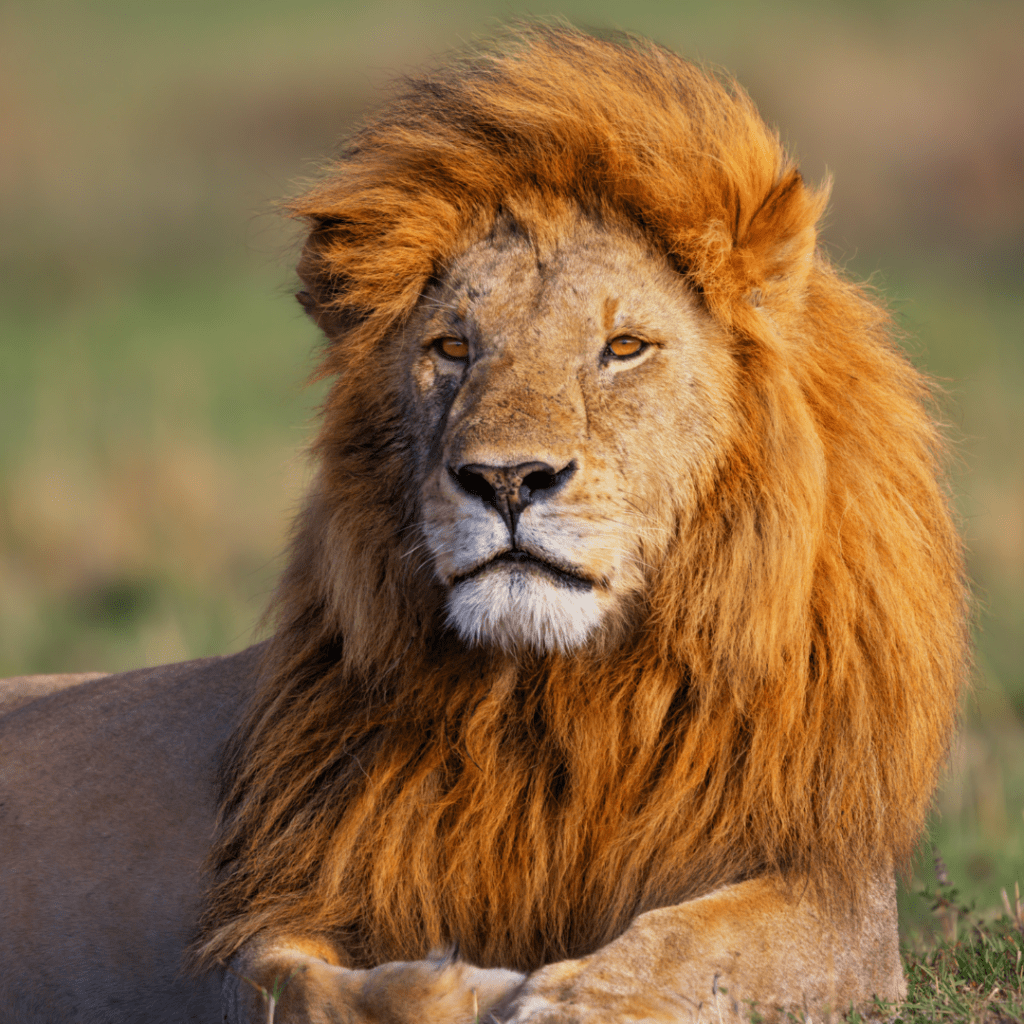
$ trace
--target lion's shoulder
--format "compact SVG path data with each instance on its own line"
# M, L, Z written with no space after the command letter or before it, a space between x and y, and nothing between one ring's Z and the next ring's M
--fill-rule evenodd
M198 660L123 673L19 677L0 682L6 712L0 718L0 790L8 811L22 806L35 826L58 830L77 827L76 812L91 817L106 813L130 826L137 794L148 787L155 793L207 791L212 804L221 746L239 719L246 697L254 685L259 648L251 648L236 655ZM47 817L49 802L64 807L68 812ZM139 807L139 821L148 819Z
M101 719L108 726L112 720L129 720L138 715L146 716L155 730L172 719L194 720L217 711L228 712L236 708L252 688L261 647L255 646L234 655L206 658L120 673L90 672L86 673L26 675L0 680L0 727L24 733L31 722L51 722L66 719L67 729L61 731L65 740L88 731Z

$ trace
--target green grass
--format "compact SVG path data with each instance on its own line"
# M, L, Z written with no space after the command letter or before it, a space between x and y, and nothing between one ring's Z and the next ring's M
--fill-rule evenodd
M8 303L0 320L0 336L17 341L0 345L0 378L19 382L0 409L0 547L0 674L85 668L116 670L239 649L247 643L276 579L289 521L307 480L302 451L321 389L302 390L315 341L313 332L278 286L282 275L227 273L216 267L208 274L192 278L153 276L126 282L120 293L84 296L57 308L45 303Z
M919 932L904 946L903 957L909 992L903 1004L886 1012L890 1019L910 1024L945 1022L952 1024L999 1024L1024 1021L1024 914L1018 885L1011 896L1004 887L1001 892L1001 905L984 913L962 901L959 891L951 886L943 862L936 856L942 883L915 894L930 912L930 929Z

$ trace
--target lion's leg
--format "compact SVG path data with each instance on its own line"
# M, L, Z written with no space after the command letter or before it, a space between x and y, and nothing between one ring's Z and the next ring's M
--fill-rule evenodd
M226 973L223 992L224 1019L231 1024L267 1024L270 994L275 1000L274 1024L371 1024L471 1024L508 996L523 980L523 976L512 971L479 969L441 955L419 961L386 963L371 970L353 970L334 965L334 953L328 945L308 940L257 940L237 954Z
M700 1021L704 1024L750 1019L752 1005L763 1018L784 1020L787 1010L819 1022L854 1007L870 1012L874 995L889 1001L903 998L905 987L898 947L894 884L890 875L870 887L859 914L829 918L817 907L810 895L766 877L726 887L700 899L640 915L621 937L584 959L554 963L534 973L496 1015L510 1024L554 1024L560 1022Z

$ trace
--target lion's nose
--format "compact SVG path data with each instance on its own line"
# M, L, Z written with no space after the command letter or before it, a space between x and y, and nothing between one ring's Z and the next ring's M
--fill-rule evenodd
M523 510L534 501L547 499L557 493L576 472L578 464L573 460L559 470L544 462L529 462L511 466L492 466L476 464L466 464L456 469L449 468L449 473L460 489L490 505L500 514L512 537Z

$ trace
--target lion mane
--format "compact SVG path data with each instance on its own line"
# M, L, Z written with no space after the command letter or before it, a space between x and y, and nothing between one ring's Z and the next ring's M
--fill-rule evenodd
M319 374L333 380L314 452L320 471L295 530L291 560L273 604L274 624L257 693L223 760L223 803L198 962L222 962L263 929L333 937L352 967L415 957L454 941L472 963L527 969L594 950L622 932L634 916L767 871L815 887L826 898L854 906L871 871L905 863L915 847L955 724L967 658L963 558L944 486L945 443L930 413L932 386L896 349L890 317L864 288L844 279L815 243L828 189L811 190L741 88L650 43L624 36L600 40L565 27L533 26L416 81L362 127L316 185L289 206L309 228L299 267L303 303L328 337ZM413 477L418 439L409 435L396 337L429 283L503 215L539 238L554 231L566 210L633 223L671 262L727 332L740 383L731 399L742 427L727 449L709 454L693 482L694 507L676 511L669 555L653 567L634 625L609 651L598 642L572 654L518 655L465 647L445 621L443 595L421 553Z

